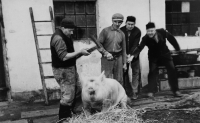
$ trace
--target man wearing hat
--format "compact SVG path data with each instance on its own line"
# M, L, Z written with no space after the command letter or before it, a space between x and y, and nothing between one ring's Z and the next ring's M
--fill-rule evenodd
M155 24L151 22L149 22L146 26L146 30L147 32L145 36L143 37L141 42L134 52L133 53L133 57L137 57L142 49L146 46L148 47L149 68L148 83L148 91L149 91L148 95L149 97L153 97L155 92L157 91L157 80L158 72L157 68L158 66L158 62L160 62L164 64L167 70L168 74L168 81L174 96L176 97L180 97L182 96L180 92L179 93L178 81L176 72L171 54L166 44L166 38L178 52L180 49L179 45L173 35L170 34L170 33L163 29L155 29Z
M87 49L84 49L77 51L74 50L73 42L71 38L71 34L73 34L74 27L75 27L74 23L66 18L64 18L61 22L61 27L55 31L51 38L50 44L52 63L52 67L54 76L56 80L60 86L61 94L60 106L59 111L59 120L65 119L66 118L71 117L71 111L73 110L75 103L75 99L78 94L80 91L80 84L79 79L76 68L76 57L79 55L87 55L91 54L87 52Z
M140 39L141 35L141 32L139 28L135 26L136 18L133 16L128 16L126 21L126 25L121 28L120 29L124 32L126 41L126 50L128 58L127 61L128 65L127 65L128 70L129 71L125 72L124 82L125 80L125 89L128 95L129 94L131 93L131 99L137 99L138 92L139 78L140 69L139 64L139 55L133 59L133 52L135 49L139 44ZM131 92L129 92L129 88L127 87L131 87ZM130 77L128 76L129 74L130 76Z
M105 73L106 77L113 78L115 79L123 85L123 68L126 69L126 49L125 36L124 34L119 28L122 23L124 18L122 14L118 13L117 13L112 16L112 25L103 29L101 32L97 41L102 45L102 47L98 49L102 54L103 58L102 56L101 62L102 68L101 70L106 72Z

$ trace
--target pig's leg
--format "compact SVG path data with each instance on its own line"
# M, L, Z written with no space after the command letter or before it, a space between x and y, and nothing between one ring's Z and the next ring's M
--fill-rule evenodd
M127 108L127 96L125 95L120 102L121 107L125 109Z
M84 109L83 110L86 116L87 117L91 115L91 107L88 102L84 102L83 100L83 105Z
M111 99L104 99L103 101L102 110L100 111L104 112L109 111L107 110L111 107L112 103Z
M127 109L127 105L126 102L122 102L120 103L122 108Z

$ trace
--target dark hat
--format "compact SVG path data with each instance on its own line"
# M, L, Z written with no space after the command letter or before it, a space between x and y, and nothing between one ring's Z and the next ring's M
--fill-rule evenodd
M61 27L68 28L75 28L74 22L68 19L69 18L64 18L61 22Z
M155 28L155 24L152 22L148 22L150 23L146 24L146 29L153 28Z
M124 21L123 20L124 18L122 14L118 13L117 13L112 16L112 20Z
M128 21L135 22L136 20L137 19L133 16L128 16L126 22Z

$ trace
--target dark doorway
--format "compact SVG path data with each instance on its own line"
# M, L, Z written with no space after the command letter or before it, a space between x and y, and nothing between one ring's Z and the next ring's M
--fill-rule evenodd
M2 29L0 26L0 101L5 101L7 98L7 91L6 87L5 74L4 60L3 51L3 45L2 42L3 44L2 37L1 33L2 35L1 31L2 33Z

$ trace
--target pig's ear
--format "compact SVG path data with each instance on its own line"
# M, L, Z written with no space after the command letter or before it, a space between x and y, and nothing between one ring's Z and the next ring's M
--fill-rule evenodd
M104 73L106 72L103 71L99 77L101 82L103 82L105 78L105 74Z

